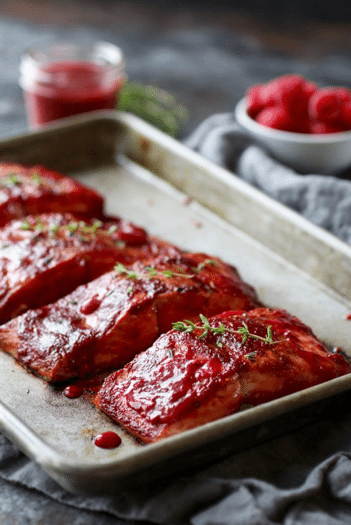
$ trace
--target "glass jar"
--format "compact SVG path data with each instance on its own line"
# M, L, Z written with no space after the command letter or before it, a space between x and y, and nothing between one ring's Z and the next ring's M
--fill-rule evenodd
M50 121L95 110L116 108L119 93L125 82L125 61L122 51L114 45L106 42L99 42L86 44L62 41L51 43L44 42L38 45L30 47L23 55L20 66L20 84L23 89L29 127L37 128Z

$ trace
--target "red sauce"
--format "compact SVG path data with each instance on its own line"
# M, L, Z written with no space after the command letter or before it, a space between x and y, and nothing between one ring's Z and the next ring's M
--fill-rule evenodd
M59 62L50 64L41 69L42 73L48 74L48 81L39 80L24 90L29 121L32 126L37 126L53 120L94 110L115 108L118 94L124 82L123 76L107 83L103 81L104 67L88 62L75 62Z
M349 314L347 314L345 318L347 320L351 320L351 313Z
M96 446L100 448L108 449L117 448L121 443L121 439L115 432L111 431L107 431L107 432L102 433L95 437L93 441Z
M63 391L64 396L70 399L74 399L80 397L83 393L83 392L82 388L76 385L70 385L66 387L65 387Z

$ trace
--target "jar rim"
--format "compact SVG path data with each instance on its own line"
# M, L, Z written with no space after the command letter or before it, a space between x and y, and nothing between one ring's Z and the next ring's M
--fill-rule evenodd
M22 57L19 69L20 73L19 83L23 88L28 87L29 84L35 82L50 84L54 77L45 67L53 63L62 63L87 62L101 67L101 69L107 77L114 77L124 75L125 61L122 50L117 46L108 42L101 41L87 42L56 40L49 43L44 41L38 44L33 45L27 48Z

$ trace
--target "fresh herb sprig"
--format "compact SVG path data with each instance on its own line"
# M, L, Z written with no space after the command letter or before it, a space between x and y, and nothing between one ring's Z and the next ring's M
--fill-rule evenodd
M138 82L132 81L127 81L120 93L117 109L132 113L147 121L173 137L178 137L184 125L189 118L187 109L182 104L178 103L173 95L158 87L150 85L144 85Z
M0 181L0 185L8 187L9 186L17 186L22 184L21 180L19 179L18 178L15 173L8 173L7 176L7 178L1 178Z
M196 273L201 273L199 272L207 266L207 265L212 266L216 266L216 262L215 261L210 259L207 259L199 263L197 267L192 267L192 270Z
M71 236L76 232L83 234L94 234L103 224L100 220L96 220L90 225L83 221L72 221L65 225L60 225L56 223L49 225L45 226L41 219L39 217L35 223L31 224L28 220L23 220L21 225L19 227L20 230L29 231L27 230L36 231L47 231L53 235L58 231L61 226L67 230ZM106 232L111 235L115 230L112 231L111 228Z
M117 263L114 268L117 273L126 275L127 279L141 279L145 276L148 276L150 279L159 275L163 275L169 278L172 278L178 276L188 278L193 278L195 275L188 274L181 272L176 272L169 270L157 270L156 268L146 265L144 269L146 273L137 273L136 271L128 269L126 266L121 263Z
M275 344L278 342L273 340L272 330L271 326L267 326L267 333L265 337L260 336L250 332L246 323L242 320L242 326L239 326L237 330L227 329L222 322L218 327L211 327L208 319L202 314L199 315L203 325L195 325L191 320L180 321L173 323L173 330L180 331L186 333L191 333L196 330L202 330L202 333L198 337L198 339L204 339L210 332L216 335L220 335L226 332L241 335L243 344L250 338L262 341L266 344Z
M32 177L27 177L24 179L19 178L17 173L11 172L9 173L8 173L6 178L1 178L0 181L0 186L18 186L23 184L24 183L32 183L38 186L42 185L43 181L39 173L35 172L30 176Z
M118 274L122 274L126 276L129 279L139 279L142 277L137 272L133 270L129 270L125 265L121 263L117 263L114 268L114 269Z
M195 276L191 274L187 274L183 271L175 272L171 270L158 270L153 267L149 266L146 266L145 269L148 272L150 277L154 277L158 275L163 275L170 278L178 276L181 277L189 278L193 278Z

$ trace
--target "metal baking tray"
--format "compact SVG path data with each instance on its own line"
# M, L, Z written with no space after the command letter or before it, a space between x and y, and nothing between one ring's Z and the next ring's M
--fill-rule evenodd
M282 307L301 318L329 347L340 346L351 359L351 322L345 319L351 311L351 250L349 246L258 191L227 171L215 165L133 115L113 112L99 112L86 117L68 119L39 131L0 141L0 160L45 165L71 175L96 188L106 196L107 211L131 220L157 235L185 249L216 255L237 267L243 279L255 287L262 302L269 306ZM35 461L54 479L69 491L81 494L105 494L148 482L196 464L214 460L310 422L347 396L351 386L351 374L202 426L154 444L142 445L83 399L68 400L40 379L22 369L10 356L0 352L0 429L26 454ZM113 450L103 450L93 446L92 437L105 430L115 430L122 438L122 446Z

